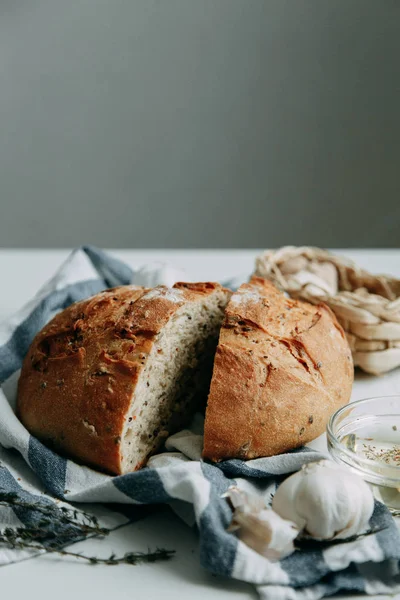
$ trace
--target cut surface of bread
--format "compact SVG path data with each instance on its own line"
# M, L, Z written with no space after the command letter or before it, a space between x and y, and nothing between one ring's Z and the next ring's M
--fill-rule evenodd
M200 405L205 406L212 370L212 364L225 307L230 294L217 283L178 283L172 288L161 286L149 290L135 286L126 286L109 290L71 306L55 317L35 338L24 362L19 383L17 413L22 422L33 435L55 449L89 466L115 474L120 474L136 470L145 464L148 457L158 449L167 436L186 424Z
M144 458L153 453L169 434L188 424L196 409L204 409L209 389L216 346L227 300L227 295L223 289L185 304L179 308L157 336L137 384L122 437L123 472L131 471L135 465L140 465Z
M289 299L270 282L254 276L249 283L243 285L233 294L227 307L214 362L214 367L206 413L203 457L213 461L234 458L248 459L279 454L303 445L323 433L330 414L350 400L353 377L353 365L350 350L343 331L330 309L324 305L317 306Z

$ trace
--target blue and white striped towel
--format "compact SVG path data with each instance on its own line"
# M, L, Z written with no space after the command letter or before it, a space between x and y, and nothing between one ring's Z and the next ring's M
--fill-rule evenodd
M386 527L382 531L350 543L344 543L317 550L298 551L280 562L273 563L257 554L226 530L231 518L231 510L222 495L233 483L245 490L269 497L283 476L297 470L305 463L319 459L318 453L307 448L276 457L248 461L230 460L214 466L201 461L202 433L201 417L196 417L191 428L168 438L165 452L152 458L147 468L124 476L112 477L99 473L56 455L29 434L15 416L16 387L22 360L36 332L57 312L73 302L89 296L107 287L131 283L168 283L154 280L156 271L150 268L135 272L125 265L95 248L82 248L73 253L59 271L27 306L0 326L0 492L16 492L22 499L35 501L39 506L53 501L55 497L65 502L99 503L102 526L115 527L128 520L124 513L104 508L103 503L141 505L167 503L187 522L198 527L201 551L201 564L209 571L256 584L261 599L270 600L311 600L327 596L341 590L379 594L400 593L400 537L392 517L384 506L377 502L371 522L372 527ZM40 517L23 508L8 509L1 507L0 512L0 528L10 525L31 525ZM0 565L27 558L27 551L13 551L0 548ZM60 523L53 523L54 530L76 541L76 533Z

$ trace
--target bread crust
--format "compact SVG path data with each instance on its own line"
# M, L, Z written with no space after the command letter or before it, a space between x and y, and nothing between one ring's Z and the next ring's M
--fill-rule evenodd
M249 459L279 454L301 446L323 433L329 416L350 400L354 372L351 352L343 331L331 310L325 305L316 306L287 298L268 281L254 276L248 284L243 284L232 297L228 305L218 344L206 414L203 458L215 461L231 458Z
M223 288L217 283L178 283L172 288L159 286L151 290L136 286L124 286L108 290L88 299L72 305L54 317L34 339L24 361L18 387L17 415L30 433L55 449L83 463L113 474L121 473L121 438L133 394L141 372L158 334L173 315L182 305Z

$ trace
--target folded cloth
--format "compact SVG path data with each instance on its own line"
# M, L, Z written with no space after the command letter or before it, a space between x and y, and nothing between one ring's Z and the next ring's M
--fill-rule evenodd
M400 537L395 523L386 507L377 502L369 525L381 531L354 541L298 551L278 562L272 562L253 551L233 534L226 531L232 516L231 508L223 495L231 485L263 496L267 502L284 476L321 457L316 451L306 448L273 457L247 461L231 460L214 465L201 461L202 435L202 419L198 414L191 427L172 436L166 441L166 451L151 458L147 468L137 472L115 477L102 474L57 455L29 434L15 415L16 392L21 363L36 332L57 312L72 303L111 286L132 283L162 283L166 275L170 284L175 271L154 266L135 271L95 248L83 248L75 251L57 273L26 307L0 325L0 501L7 494L13 494L21 502L35 503L40 509L51 506L57 516L68 503L97 503L101 525L112 528L127 522L128 517L114 509L116 504L142 505L167 503L189 524L196 524L199 532L201 565L209 571L255 584L261 598L268 600L314 600L345 590L373 594L387 594L400 593ZM42 515L22 506L0 507L0 528L37 525ZM55 518L46 526L68 543L80 539L79 531ZM25 550L11 550L0 545L0 564L6 564L32 556Z

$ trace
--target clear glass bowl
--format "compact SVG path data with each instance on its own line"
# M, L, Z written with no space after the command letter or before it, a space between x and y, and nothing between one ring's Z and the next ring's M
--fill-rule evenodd
M327 426L328 449L333 459L338 463L346 466L359 475L372 486L375 497L386 504L393 513L400 515L400 395L371 398L357 401L345 406L332 415Z

